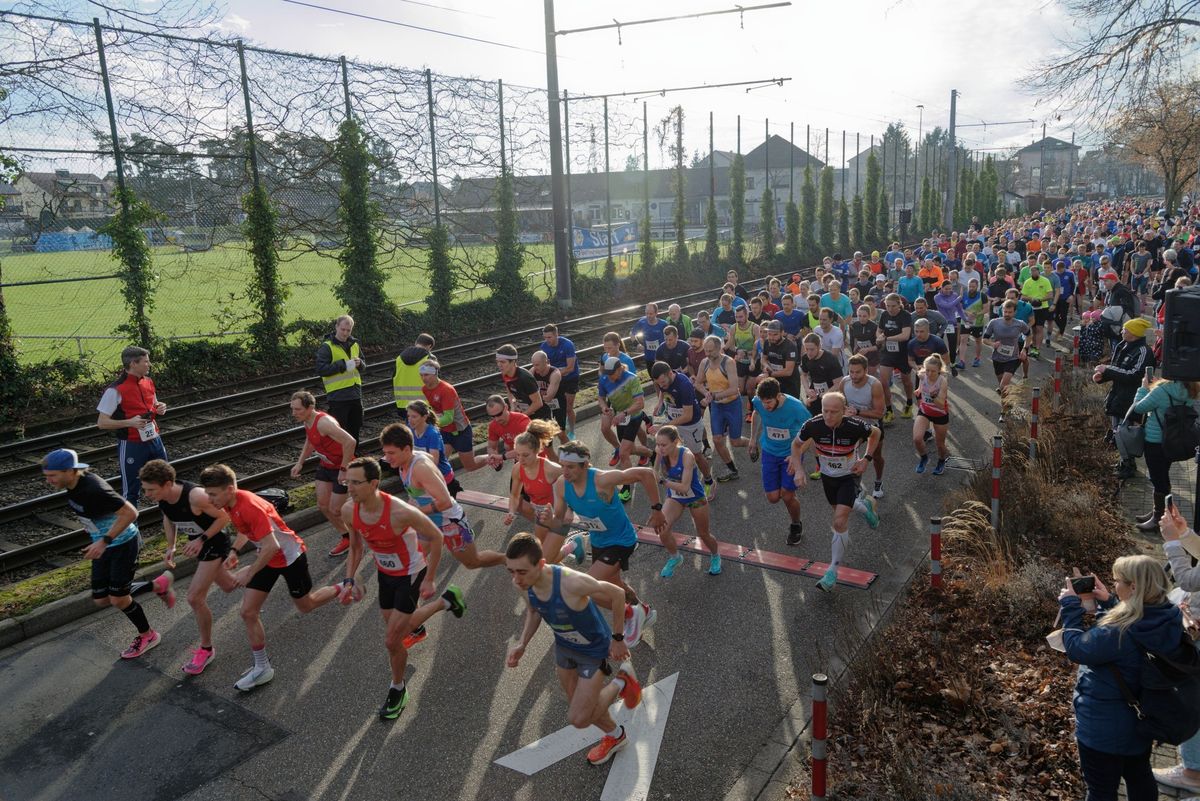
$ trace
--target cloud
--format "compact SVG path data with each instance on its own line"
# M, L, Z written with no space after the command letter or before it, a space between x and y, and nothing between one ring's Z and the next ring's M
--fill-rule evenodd
M250 21L236 14L231 13L216 25L217 29L229 33L245 33L249 29L251 25Z

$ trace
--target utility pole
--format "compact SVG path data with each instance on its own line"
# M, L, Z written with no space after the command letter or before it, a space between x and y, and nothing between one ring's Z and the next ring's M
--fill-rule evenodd
M954 230L953 215L957 183L957 164L956 121L956 110L957 90L953 89L951 93L949 127L949 160L947 182L946 203L944 209L943 222L947 231Z
M1073 176L1075 160L1075 132L1072 130L1071 141L1071 148L1069 152L1069 163L1067 187L1068 203L1073 195Z
M1042 197L1042 205L1045 206L1045 178L1044 174L1045 160L1046 132L1046 125L1044 122L1042 130L1042 136L1040 144L1039 177L1039 193Z
M916 144L914 148L914 199L913 203L914 207L919 203L920 190L919 181L919 156L920 150L923 146L922 138L923 132L923 114L924 104L918 104L919 114L918 136Z
M554 18L554 0L544 0L544 15L547 73L547 84L549 136L551 171L552 216L556 286L556 301L562 309L571 308L572 296L570 266L570 240L568 236L563 169L561 121L560 117L555 25Z

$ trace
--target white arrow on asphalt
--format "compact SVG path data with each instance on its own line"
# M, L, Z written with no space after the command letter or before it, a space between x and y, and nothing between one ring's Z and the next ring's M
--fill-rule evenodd
M611 711L616 721L625 725L630 737L630 744L615 756L600 801L643 801L648 794L670 710L679 674L677 672L643 689L641 702L630 716L620 700L614 704ZM530 776L582 750L598 741L604 732L594 726L584 729L567 726L496 760L498 764Z

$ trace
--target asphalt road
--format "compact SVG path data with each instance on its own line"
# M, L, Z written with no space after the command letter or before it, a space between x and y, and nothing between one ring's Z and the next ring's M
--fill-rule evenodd
M244 799L589 799L637 797L632 791L604 790L610 769L648 781L650 799L722 800L746 770L771 770L762 747L796 700L807 696L811 673L843 664L920 562L928 549L928 519L967 474L955 468L940 477L915 474L908 420L898 419L885 436L887 464L881 526L873 532L854 514L847 565L880 574L869 591L845 588L823 595L812 578L728 562L719 578L706 575L707 558L690 554L671 580L657 577L666 552L645 544L634 555L630 581L660 614L632 657L639 676L647 686L678 673L671 705L657 694L657 715L668 715L656 764L646 758L646 742L612 767L592 768L579 750L529 777L494 761L566 726L566 705L554 675L550 632L541 629L517 670L504 667L506 647L519 630L523 600L501 568L469 572L447 558L438 586L453 582L464 588L469 607L463 620L440 614L430 623L430 637L410 652L410 704L399 720L382 724L375 715L390 682L373 579L363 603L299 615L280 586L263 610L275 681L246 695L231 686L251 661L235 597L212 590L217 657L201 677L186 677L180 670L197 638L182 586L177 607L169 612L152 596L145 603L153 625L163 633L163 645L132 664L118 659L131 631L120 615L106 611L0 653L0 695L8 704L0 737L0 800L9 801L64 799L228 801ZM741 452L742 479L719 487L712 514L717 539L818 560L828 560L830 510L816 481L800 493L806 537L798 548L786 547L787 513L764 502L758 470ZM951 451L978 464L988 458L998 405L989 361L952 382ZM335 535L325 527L305 533L317 583L339 579L342 562L324 556ZM509 534L497 512L468 510L482 545L501 549ZM462 479L466 488L499 494L507 489L507 474L481 470ZM601 440L594 420L578 433L595 448ZM636 522L645 522L646 502L639 496L630 507ZM650 737L641 717L630 724L637 742ZM681 520L675 530L691 533L691 521ZM1044 360L1033 375L1050 372Z

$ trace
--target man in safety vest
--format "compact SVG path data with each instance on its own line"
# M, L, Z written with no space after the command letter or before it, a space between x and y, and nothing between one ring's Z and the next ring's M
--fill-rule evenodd
M360 344L352 335L355 322L349 315L343 315L336 320L334 330L323 340L316 353L316 371L323 381L328 410L342 428L358 441L363 418L361 371L367 366L361 355Z
M397 412L402 420L407 420L407 404L415 400L425 401L420 370L421 365L433 358L432 349L435 343L434 337L426 333L422 333L417 336L413 345L404 349L396 359L393 380L394 399L397 407Z

